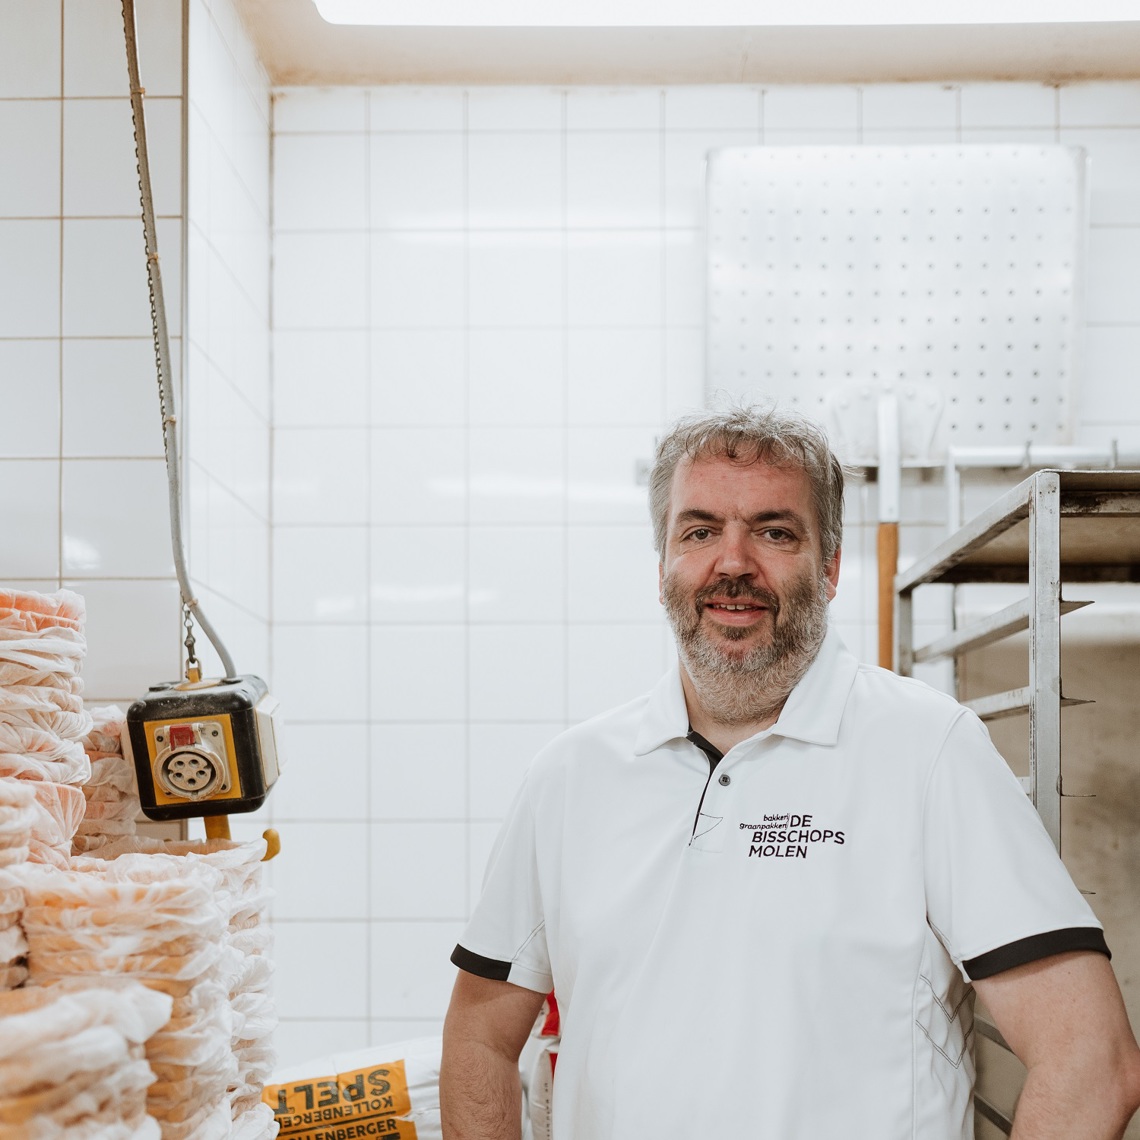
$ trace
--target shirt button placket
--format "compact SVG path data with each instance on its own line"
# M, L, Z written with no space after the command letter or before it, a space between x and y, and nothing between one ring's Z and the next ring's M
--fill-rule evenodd
M725 820L733 794L731 787L734 777L727 771L715 771L711 774L704 796L697 828L697 833L691 846L706 852L720 852L724 847L726 834L728 830Z

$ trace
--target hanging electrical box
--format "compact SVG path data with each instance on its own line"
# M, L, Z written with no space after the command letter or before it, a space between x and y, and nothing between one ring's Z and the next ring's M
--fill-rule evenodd
M279 774L277 735L278 704L259 677L251 676L209 681L157 684L128 710L123 752L134 762L142 809L149 818L159 820L251 812L261 806Z

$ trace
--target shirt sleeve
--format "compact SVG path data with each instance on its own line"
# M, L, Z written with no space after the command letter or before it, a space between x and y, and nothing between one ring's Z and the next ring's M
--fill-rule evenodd
M482 895L450 960L459 968L480 976L508 982L540 993L549 993L553 987L546 937L546 927L540 886L534 810L529 796L529 777L517 795L493 847L485 874Z
M928 920L966 980L977 980L1049 955L1072 950L1093 950L1108 954L1101 925L1069 876L1028 796L994 747L981 720L965 709L951 726L928 780L924 813L924 856Z

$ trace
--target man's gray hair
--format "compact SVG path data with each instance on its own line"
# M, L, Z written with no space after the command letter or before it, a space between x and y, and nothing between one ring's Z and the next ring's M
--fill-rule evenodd
M824 562L830 561L842 543L844 472L821 427L807 418L773 408L739 404L720 411L703 411L682 417L659 443L649 481L649 502L656 552L663 559L667 531L670 494L674 472L680 463L708 457L725 457L745 464L760 463L801 468L808 477L819 526Z

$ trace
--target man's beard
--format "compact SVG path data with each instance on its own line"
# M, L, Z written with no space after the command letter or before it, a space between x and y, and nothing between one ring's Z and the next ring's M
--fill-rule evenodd
M783 602L772 592L738 577L705 587L693 599L687 596L682 584L666 575L663 592L666 613L672 627L680 655L699 697L703 711L720 725L750 724L777 716L789 694L815 659L827 630L827 579L807 574L793 582ZM770 636L757 635L755 627L718 626L712 629L705 619L705 603L713 597L767 605L772 625ZM751 637L759 640L743 653L731 653L731 643Z

